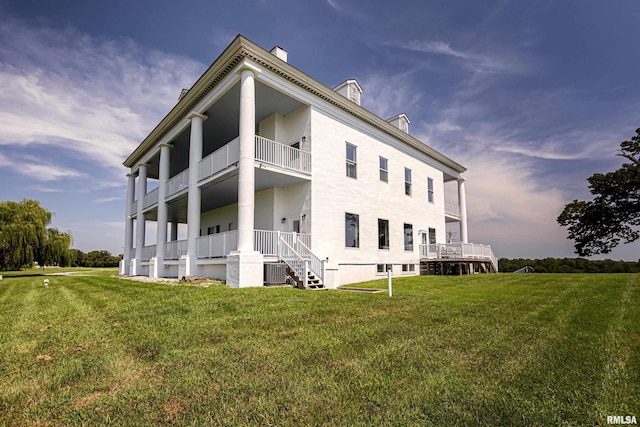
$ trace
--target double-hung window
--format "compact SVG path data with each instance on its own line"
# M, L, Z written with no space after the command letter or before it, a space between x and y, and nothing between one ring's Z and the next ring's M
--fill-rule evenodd
M430 203L434 203L434 196L433 179L431 178L427 178L427 190L428 202Z
M412 224L409 224L405 223L404 226L404 245L405 251L413 251L413 228Z
M405 194L411 196L412 192L412 186L411 169L405 167L404 169L405 181Z
M379 245L379 249L389 249L389 221L384 219L378 219L378 229Z
M379 157L380 181L388 182L388 159L385 158L381 156Z
M357 147L354 145L347 142L346 145L346 176L357 179Z
M345 247L359 248L359 215L351 213L345 213Z
M428 231L429 244L436 244L436 229L432 228L429 228Z

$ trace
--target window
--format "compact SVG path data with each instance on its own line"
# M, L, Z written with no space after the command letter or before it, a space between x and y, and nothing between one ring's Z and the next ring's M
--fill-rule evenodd
M413 264L402 264L402 271L403 273L407 273L414 272L415 270L415 265Z
M428 232L429 234L429 244L436 244L436 230L433 228L429 228Z
M220 233L220 225L215 225L217 226L208 227L207 230L207 234L210 235Z
M393 271L393 265L391 264L377 264L377 273L385 273L388 271Z
M346 176L354 178L357 178L357 155L356 151L357 147L349 143L346 143Z
M427 178L428 200L428 202L433 203L434 203L434 198L433 179L431 178Z
M379 245L379 249L389 249L389 221L382 219L378 219L378 231Z
M404 243L405 251L413 251L413 228L412 224L406 224L405 222L404 227Z
M411 169L405 167L404 171L405 175L405 194L411 196L411 189L412 185L411 174Z
M388 182L388 159L385 158L380 156L379 158L380 178L381 181Z
M345 213L345 247L350 247L359 248L359 215L350 213Z

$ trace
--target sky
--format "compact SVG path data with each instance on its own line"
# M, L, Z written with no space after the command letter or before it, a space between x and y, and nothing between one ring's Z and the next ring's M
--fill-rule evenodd
M121 164L175 104L182 88L189 88L239 33L268 50L277 44L287 51L289 63L330 87L355 77L363 89L362 106L385 119L403 112L410 118L410 134L465 166L470 242L490 244L498 257L513 258L575 257L573 246L555 220L568 201L590 199L586 179L594 173L616 170L623 161L616 154L620 142L633 136L640 125L640 40L637 32L640 0L437 1L267 0L224 2L213 1L117 0L102 2L71 0L0 1L0 200L35 199L55 214L51 225L72 234L75 247L84 251L104 248L115 254L123 253L127 169ZM640 257L638 242L620 247L604 257L637 261Z

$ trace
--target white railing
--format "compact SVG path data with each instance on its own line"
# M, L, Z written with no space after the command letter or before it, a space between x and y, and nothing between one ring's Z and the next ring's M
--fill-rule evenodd
M299 245L310 243L310 235L291 232L284 232L265 230L254 230L254 250L268 256L279 256L280 239L290 244L296 251L300 250ZM232 251L237 249L237 230L198 237L198 257L202 258L221 257L226 256Z
M324 261L317 257L309 248L309 247L300 241L298 241L298 253L305 259L309 261L308 267L314 274L324 282Z
M498 261L491 248L491 246L487 245L468 243L460 243L436 244L424 244L420 245L420 254L421 258L436 259L486 259L491 261L497 272L498 266Z
M147 208L153 205L154 204L158 203L158 187L150 192L144 195L143 202L143 208Z
M200 237L197 240L197 254L198 258L204 258L225 257L232 251L237 249L238 231L234 230Z
M460 213L459 204L454 202L446 201L445 199L445 214L455 217L459 218L460 217Z
M239 161L239 138L236 138L203 159L199 162L198 173L198 179L201 180L213 175L216 173L225 169L231 165Z
M283 239L280 240L280 253L279 258L285 262L293 271L298 278L303 281L305 287L307 286L308 280L307 270L308 266L308 260L306 260L290 245Z
M187 240L180 240L176 241L172 241L164 243L164 258L167 260L175 260L180 259L181 256L187 254Z
M270 140L260 136L255 136L255 159L266 163L306 174L311 174L311 154L296 148Z
M147 261L156 256L156 245L148 245L150 246L145 246L142 248L141 255L141 260L143 261Z
M188 173L189 169L187 168L167 181L167 189L166 196L168 197L188 187Z

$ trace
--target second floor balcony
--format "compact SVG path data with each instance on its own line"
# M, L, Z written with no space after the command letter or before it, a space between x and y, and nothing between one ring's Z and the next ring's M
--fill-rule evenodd
M311 177L311 153L256 135L255 140L255 157L256 167L268 169L276 173L305 177ZM202 185L229 172L237 170L240 154L239 138L236 138L204 158L198 163L198 184ZM168 199L187 190L188 184L189 169L187 168L170 178L166 184L166 198ZM148 209L158 203L158 190L157 187L143 196L143 209ZM130 205L129 215L135 215L137 211L137 199Z

